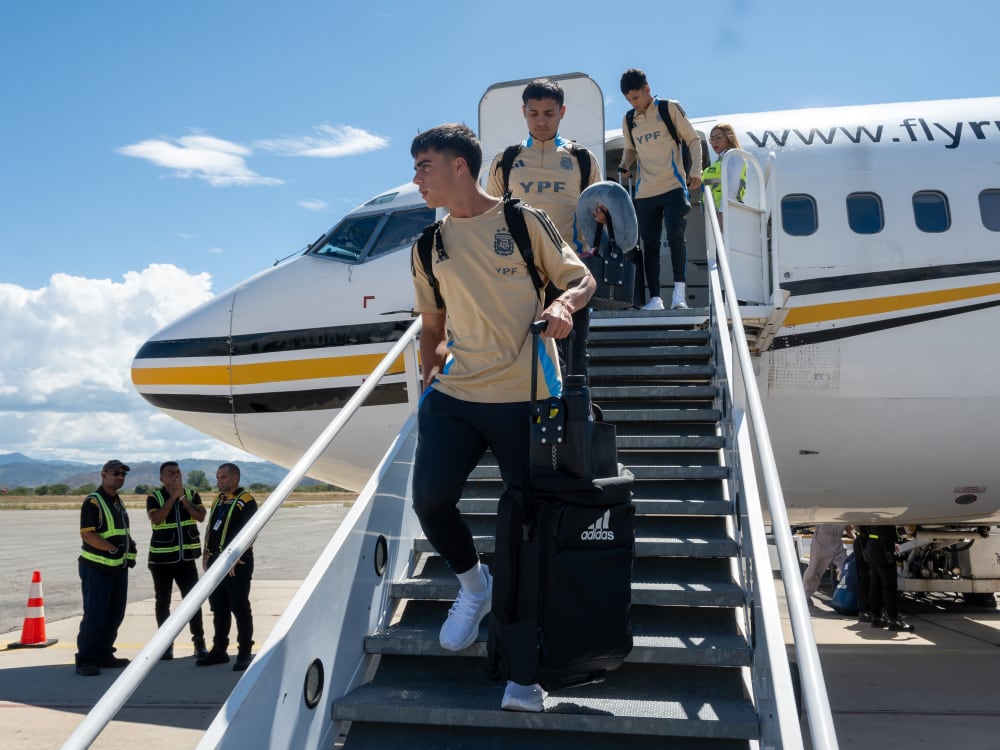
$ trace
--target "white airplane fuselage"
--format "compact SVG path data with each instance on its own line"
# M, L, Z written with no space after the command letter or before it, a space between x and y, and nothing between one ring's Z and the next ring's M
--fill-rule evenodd
M1000 467L995 448L1000 399L995 340L1000 317L1000 97L731 115L691 120L706 136L715 122L732 123L743 148L771 167L766 191L771 217L770 259L779 285L788 293L788 314L770 349L759 356L758 379L791 523L847 521L939 524L1000 521ZM140 394L168 414L210 436L287 467L296 461L411 321L413 294L409 250L414 228L432 216L412 186L401 186L368 202L344 218L366 226L371 234L344 249L328 236L301 255L254 276L156 333L136 355L131 375ZM343 487L359 489L410 411L400 374L387 378L309 474ZM372 258L387 223L399 213L409 217L410 229ZM621 131L609 131L606 152L621 150ZM688 225L704 219L693 210ZM809 230L809 203L816 221Z

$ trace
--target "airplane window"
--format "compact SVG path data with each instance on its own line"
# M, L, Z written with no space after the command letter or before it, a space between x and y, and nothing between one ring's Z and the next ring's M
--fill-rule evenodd
M313 252L314 254L351 261L358 261L382 217L381 213L345 219L321 242Z
M884 214L881 199L877 194L865 192L860 192L847 195L847 210L849 226L855 232L861 234L874 234L880 232L884 227Z
M951 220L948 200L944 193L937 191L919 191L914 193L912 201L916 225L922 232L937 233L943 232L950 228Z
M781 201L781 217L783 230L788 234L794 236L806 236L815 233L818 227L818 216L816 202L812 196L804 194L790 194L783 197Z
M1000 189L988 189L982 191L979 195L979 202L981 217L984 226L991 231L1000 231Z
M405 248L409 249L419 236L424 228L435 221L435 210L430 208L422 207L417 209L402 211L392 214L378 237L368 257L374 257Z

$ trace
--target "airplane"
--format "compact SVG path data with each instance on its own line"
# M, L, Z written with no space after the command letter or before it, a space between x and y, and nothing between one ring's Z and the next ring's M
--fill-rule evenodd
M952 543L1000 522L1000 467L993 442L1000 397L992 339L1000 324L1000 97L992 97L691 117L703 140L717 122L732 123L749 164L763 165L742 203L722 206L724 242L734 256L734 275L745 319L756 323L757 376L791 524L890 522L929 530ZM132 362L132 383L147 401L184 424L268 460L290 467L312 442L412 321L413 294L409 250L422 228L436 219L411 183L386 190L353 210L303 252L249 278L152 335ZM400 360L344 434L313 466L310 475L345 488L360 489L411 410ZM621 129L605 129L603 94L585 75L561 76L569 107L561 130L604 157L604 173L614 175L624 143ZM517 87L497 85L479 103L485 169L502 147L525 137ZM707 305L707 270L712 254L699 195L688 222L689 301L693 309ZM1000 585L1000 554L980 562ZM995 536L977 547L1000 552Z

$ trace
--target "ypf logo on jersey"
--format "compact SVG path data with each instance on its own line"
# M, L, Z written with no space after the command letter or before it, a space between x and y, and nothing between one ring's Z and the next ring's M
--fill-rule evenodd
M610 520L610 508L601 517L596 520L581 533L580 538L583 541L613 541L615 537L614 532L608 528Z
M505 257L513 255L515 244L512 234L505 228L496 231L494 242L494 251L498 256Z

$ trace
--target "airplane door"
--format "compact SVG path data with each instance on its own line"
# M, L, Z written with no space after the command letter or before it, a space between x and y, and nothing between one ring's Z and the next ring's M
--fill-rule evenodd
M498 83L489 87L480 100L479 109L479 133L484 159L480 180L485 182L485 174L496 155L508 146L524 140L528 134L522 111L521 92L532 79L523 79ZM548 76L563 88L565 95L566 114L560 126L560 135L588 148L597 156L600 163L604 164L604 101L602 92L595 81L582 72Z
M723 221L723 239L738 299L745 304L769 304L772 286L770 260L767 250L767 210L763 176L759 162L747 152L732 149L723 155L723 174L731 160L742 160L746 163L745 194L742 201L730 200L722 207Z

